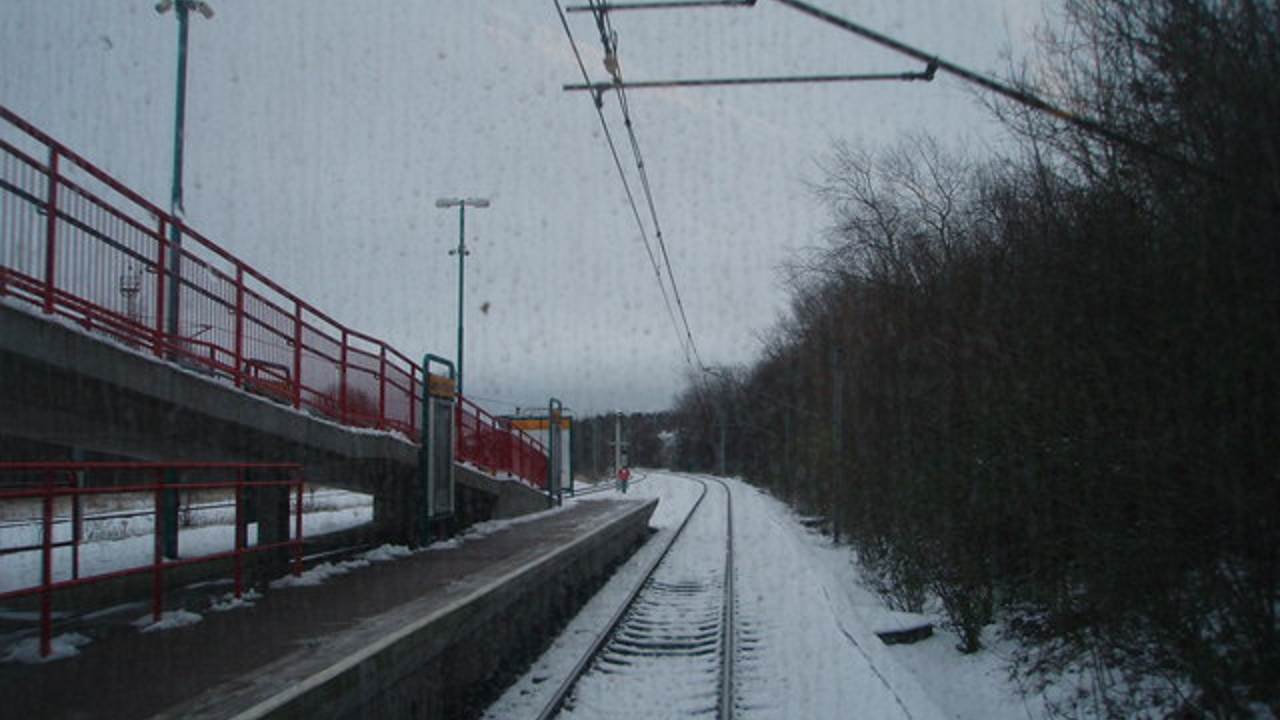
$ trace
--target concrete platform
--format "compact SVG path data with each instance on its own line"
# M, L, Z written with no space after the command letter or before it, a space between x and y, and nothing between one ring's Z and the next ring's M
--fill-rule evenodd
M94 637L80 656L43 665L0 664L0 692L6 717L221 718L469 717L481 711L512 675L526 665L617 565L644 540L656 501L583 499L570 507L520 523L453 549L418 552L410 557L358 569L318 586L271 590L253 607L219 613L192 606L205 617L199 624L146 635L126 624L145 612L136 608L111 623L100 622L79 631Z

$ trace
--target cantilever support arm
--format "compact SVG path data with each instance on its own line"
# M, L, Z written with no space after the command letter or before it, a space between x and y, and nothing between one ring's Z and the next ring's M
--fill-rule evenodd
M814 75L712 78L610 82L567 84L562 87L566 91L589 91L597 94L614 88L631 89L644 89L784 84L901 81L933 81L937 66L931 63L923 72Z
M602 2L594 7L587 5L573 5L565 8L567 12L588 12L597 10L604 11L672 9L718 7L748 7L756 5L756 0L648 0L636 2L620 2L616 3Z

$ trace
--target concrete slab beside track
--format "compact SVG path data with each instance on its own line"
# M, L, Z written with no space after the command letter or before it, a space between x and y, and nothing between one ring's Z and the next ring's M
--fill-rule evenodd
M79 656L43 665L0 664L0 692L7 717L220 718L466 717L478 713L500 688L505 677L522 668L619 562L644 540L656 501L584 499L571 507L515 525L452 549L424 551L399 560L358 569L318 586L271 590L253 607L206 615L200 624L145 635L124 623L93 626L94 641Z

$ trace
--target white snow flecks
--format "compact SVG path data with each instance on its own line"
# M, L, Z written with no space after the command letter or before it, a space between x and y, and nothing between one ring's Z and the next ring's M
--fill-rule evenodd
M250 589L241 593L239 598L235 597L234 592L230 592L212 600L209 609L210 611L219 612L224 612L240 608L254 607L255 601L262 598L261 593L254 589Z
M354 569L371 565L370 561L362 559L354 559L334 563L324 562L317 565L297 576L288 575L270 582L269 587L273 589L278 589L294 587L310 587L319 586L332 577L345 574Z
M361 555L362 558L371 562L380 562L392 560L412 555L414 552L407 547L402 545L396 545L386 544L381 546L367 551Z
M131 623L142 632L147 633L156 631L167 630L194 624L203 621L203 616L199 614L185 610L164 611L159 620L154 620L152 615L147 614Z
M40 641L38 637L26 638L11 646L0 662L19 662L29 664L44 663L75 656L79 654L79 648L90 643L91 639L81 634L73 632L56 636L51 639L51 653L43 658L40 654Z

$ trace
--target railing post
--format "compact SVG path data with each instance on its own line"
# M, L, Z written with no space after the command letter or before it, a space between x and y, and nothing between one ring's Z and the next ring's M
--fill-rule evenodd
M79 579L80 555L80 545L82 538L82 524L83 520L80 489L84 486L83 477L83 472L68 471L69 485L76 490L71 498L72 502L72 579Z
M418 400L417 396L419 391L417 374L411 365L410 378L409 417L410 421L411 437L418 437L420 430L416 404ZM426 370L423 369L424 377L423 383L425 383ZM457 429L455 426L455 439Z
M152 592L152 609L153 621L158 622L161 618L162 613L164 538L164 518L165 492L162 472L155 478L154 505L155 520L154 525L153 573Z
M293 377L292 396L293 407L297 409L301 407L302 385L301 369L303 324L302 317L302 307L300 301L295 300L294 328Z
M52 623L51 619L52 613L51 601L52 569L53 495L53 472L47 471L44 477L45 492L43 498L42 519L43 525L42 562L41 615L41 641L40 651L42 657L47 657L51 652Z
M236 470L236 486L234 490L234 588L235 599L241 598L243 590L243 552L247 542L246 533L247 527L243 517L243 494L245 478L245 469L241 467Z
M59 154L57 148L50 148L49 155L48 182L46 208L46 247L45 270L45 288L43 310L45 314L53 313L56 284L56 247L57 201L59 178Z
M166 299L167 268L166 263L167 257L166 220L162 216L158 221L157 236L157 252L155 269L157 278L155 304L156 308L154 323L155 339L153 345L154 354L161 358L164 354L164 344L167 308Z
M234 375L236 386L244 387L243 366L244 305L244 267L237 262L235 280L235 311L234 334L234 357L235 371Z
M385 344L380 343L379 382L378 427L381 429L385 428L387 419L386 412L387 361L387 348Z
M343 328L341 334L340 360L339 363L339 386L338 390L339 394L338 403L339 417L344 424L348 423L347 394L347 375L349 337L347 329Z

